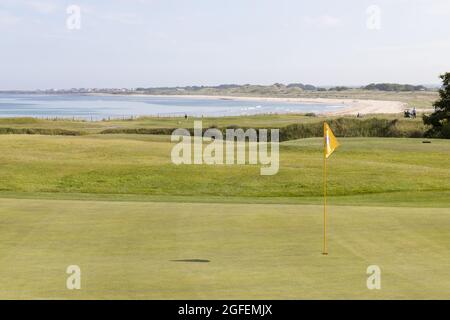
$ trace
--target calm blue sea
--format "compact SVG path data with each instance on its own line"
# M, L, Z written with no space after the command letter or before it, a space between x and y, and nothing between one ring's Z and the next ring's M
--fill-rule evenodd
M297 113L314 112L318 113L337 110L343 106L320 104L307 104L287 102L272 102L253 100L208 99L202 98L131 96L110 96L71 94L58 95L28 94L10 94L0 93L0 117L72 118L102 120L100 119L131 117L148 115L159 116L182 116L186 114L190 116L229 116L276 113Z

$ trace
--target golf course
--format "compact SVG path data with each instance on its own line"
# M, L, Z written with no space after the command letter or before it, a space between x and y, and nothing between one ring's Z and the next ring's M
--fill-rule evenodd
M171 150L175 144L167 134L136 134L117 129L193 127L193 119L148 119L110 122L52 121L29 119L5 119L0 121L0 128L54 130L79 130L79 134L7 134L0 135L0 298L5 299L435 299L450 299L450 140L394 137L337 137L341 145L328 161L328 256L322 255L323 221L323 138L314 137L281 141L279 172L272 176L260 176L260 165L174 165L171 160ZM301 123L324 122L326 118L289 115L280 115L212 119L204 118L204 126L280 127ZM68 290L66 268L75 264L81 268L81 290ZM381 290L368 290L366 269L373 264L381 268ZM404 126L416 126L412 120Z

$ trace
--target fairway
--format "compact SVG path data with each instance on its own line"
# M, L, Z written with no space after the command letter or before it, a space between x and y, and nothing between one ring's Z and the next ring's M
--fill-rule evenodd
M0 298L65 299L342 299L398 299L450 298L450 167L448 161L450 141L432 140L425 145L420 139L359 138L339 138L342 146L329 162L329 256L322 256L322 140L314 138L283 142L280 146L280 172L274 176L259 176L259 166L251 165L218 166L192 165L175 166L169 159L173 144L167 136L120 134L72 137L28 135L2 135L0 141L0 267L1 281ZM368 290L366 269L377 264L382 270L382 290ZM81 267L81 290L68 290L66 269L70 264Z
M448 229L449 209L435 209L360 207L330 207L330 256L321 256L321 207L304 205L211 204L33 200L0 200L1 207L0 254L1 258L0 271L2 275L0 297L10 299L24 298L105 299L238 299L244 297L252 299L331 299L440 298L450 298L450 236ZM382 291L369 291L366 286L366 268L372 264L379 265L382 271ZM66 289L66 267L73 264L79 265L82 271L82 289L72 291ZM188 262L192 259L208 260L209 262Z
M239 202L291 203L322 204L323 142L321 138L315 138L287 141L280 144L280 170L275 176L260 176L260 165L174 165L170 159L171 150L174 145L167 136L125 134L121 135L94 135L78 137L27 135L2 135L0 141L0 196L11 197L89 199L156 200L190 202ZM431 140L431 144L424 144L421 139L375 138L339 138L342 145L329 164L329 195L336 198L333 203L346 205L359 204L398 206L415 206L450 207L450 166L448 159L450 152L450 140Z

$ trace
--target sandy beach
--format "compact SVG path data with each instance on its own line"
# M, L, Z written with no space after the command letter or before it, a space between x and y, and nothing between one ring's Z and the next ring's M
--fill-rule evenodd
M332 112L327 112L321 113L327 115L350 115L385 114L393 114L402 113L407 108L407 104L403 102L397 101L368 100L360 99L341 99L319 98L287 98L265 97L243 97L239 96L199 95L157 95L133 94L133 96L166 97L172 97L198 99L236 100L253 101L263 101L268 102L272 101L277 102L298 103L307 104L323 104L340 106L344 107Z
M264 101L270 101L287 102L307 104L307 103L316 104L338 105L344 107L332 112L324 112L324 114L331 115L357 115L358 113L362 115L367 114L394 114L403 112L407 106L405 102L393 101L367 100L357 99L340 99L318 98L268 98L260 97L262 98L244 97L232 97L235 99L242 99ZM229 97L220 97L223 98L231 98Z

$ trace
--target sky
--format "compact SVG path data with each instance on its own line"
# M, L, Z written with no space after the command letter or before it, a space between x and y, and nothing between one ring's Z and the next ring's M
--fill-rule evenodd
M439 84L439 74L450 71L450 0L308 0L57 0L0 0L0 90L90 87L105 88L124 88L170 86L236 84L310 83L316 85L362 85L375 82L389 82L419 84Z

